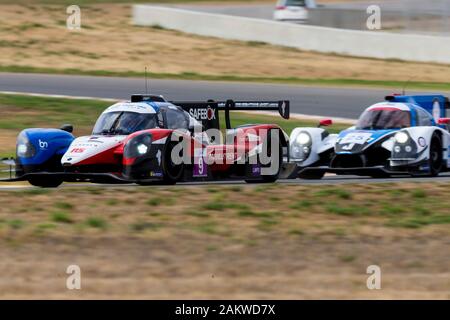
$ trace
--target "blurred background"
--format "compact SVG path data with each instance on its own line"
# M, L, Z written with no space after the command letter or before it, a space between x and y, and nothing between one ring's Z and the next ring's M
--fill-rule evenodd
M340 298L449 299L450 275L448 265L450 186L447 178L415 180L326 179L315 185L299 181L262 186L241 184L158 186L104 186L67 184L56 190L31 188L27 183L0 184L0 298L190 299L324 299ZM149 91L173 100L242 99L290 99L293 116L288 122L268 115L241 113L232 116L232 124L277 123L288 133L297 126L317 126L318 118L333 117L335 121L329 132L337 132L351 125L365 108L394 92L447 94L450 90L450 54L449 27L450 1L438 0L315 0L210 0L197 1L181 0L0 0L0 158L14 156L17 136L21 129L35 127L59 128L62 123L73 123L75 136L89 134L99 114L111 103L145 91L144 71L147 66ZM82 291L66 289L66 268L73 263L81 267ZM382 290L367 290L367 266L377 264L383 271ZM381 29L367 30L368 5L377 5L381 10Z

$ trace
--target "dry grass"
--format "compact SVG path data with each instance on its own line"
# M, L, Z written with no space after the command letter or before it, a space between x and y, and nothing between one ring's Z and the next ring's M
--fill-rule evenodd
M0 245L2 298L163 298L290 298L431 298L448 299L449 280L447 247L450 239L447 191L450 185L446 183L431 183L405 184L347 185L337 188L329 186L235 186L111 188L69 188L53 191L38 189L0 193ZM83 289L76 293L65 290L65 268L72 263L81 265L83 278ZM382 290L375 292L365 289L366 267L372 264L380 265L383 272Z
M271 46L259 43L249 43L194 36L158 28L143 28L130 25L130 6L125 4L91 5L82 8L83 29L79 32L70 32L65 27L66 14L63 6L27 4L29 5L3 5L0 14L0 66L10 66L48 68L59 70L70 69L85 71L142 72L147 65L153 73L183 74L190 73L221 76L288 77L322 79L337 79L392 80L405 81L409 79L416 81L448 82L450 66L354 58L313 53Z

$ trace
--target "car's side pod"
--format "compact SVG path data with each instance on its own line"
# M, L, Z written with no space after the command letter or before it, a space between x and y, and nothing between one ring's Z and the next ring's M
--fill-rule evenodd
M74 139L73 135L65 130L45 128L24 129L18 136L16 146L16 176L39 171L57 172L62 170L61 161L62 156L67 150Z

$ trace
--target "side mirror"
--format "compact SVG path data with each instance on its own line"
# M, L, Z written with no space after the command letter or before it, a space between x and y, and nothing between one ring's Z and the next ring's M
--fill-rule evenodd
M319 122L319 127L325 126L325 127L327 126L331 126L333 123L334 122L330 119L324 119Z
M73 132L73 126L70 124L64 124L60 127L60 131L61 130L71 133Z
M446 125L450 124L450 118L441 118L439 119L438 120L438 124L442 125Z

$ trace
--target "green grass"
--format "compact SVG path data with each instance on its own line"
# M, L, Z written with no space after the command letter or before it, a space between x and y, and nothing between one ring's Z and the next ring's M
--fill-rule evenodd
M184 212L184 214L195 217L202 218L207 218L211 215L207 212L206 212L199 210L188 210Z
M336 78L323 79L319 78L278 77L245 76L231 75L215 75L203 74L192 72L184 72L182 73L148 73L148 77L156 79L200 80L215 81L249 82L270 83L276 83L298 85L331 86L388 88L392 90L398 89L399 90L404 87L405 81L383 80L366 80L358 79ZM140 72L128 71L124 72L101 70L58 69L8 65L0 66L0 72L42 73L53 74L81 75L121 77L144 77L146 73ZM408 89L450 91L450 82L436 82L412 81L408 83Z
M90 217L86 219L85 224L90 227L92 228L101 229L105 230L108 226L108 224L106 220L100 217Z
M328 212L333 214L345 216L359 216L371 214L367 207L359 206L355 206L351 205L345 206L334 203L332 203L326 206Z
M291 209L300 210L308 209L314 205L315 203L316 202L306 199L302 200L301 200L294 202L296 203L291 204L290 207Z
M251 217L270 218L276 216L276 214L275 212L267 211L254 211L250 209L246 208L248 209L242 209L237 212L238 216L243 217Z
M106 199L106 204L109 206L115 206L119 204L119 201L115 199L108 199L107 201Z
M56 229L57 227L57 225L53 223L38 223L35 228L36 232L40 234L48 230Z
M339 198L347 200L352 198L352 194L346 190L339 188L324 188L324 189L317 192L314 195L318 197L325 198L331 196L335 196Z
M210 235L217 234L217 224L214 222L208 222L197 225L193 229L201 233L210 234Z
M156 231L160 229L161 225L156 223L149 222L143 221L136 221L136 222L131 224L130 226L130 230L136 232L142 232L146 230L151 230Z
M421 189L417 189L412 192L412 197L415 198L419 199L423 199L427 197L427 195L425 191Z
M430 225L450 224L450 215L446 215L436 214L437 215L423 216L418 215L410 217L396 218L393 219L386 224L389 226L395 227L410 228L415 229Z
M345 255L338 258L343 262L345 262L349 263L355 261L357 257L353 255Z
M12 219L7 222L10 228L16 230L20 229L24 227L25 223L23 220L19 219Z
M51 221L58 223L72 223L73 221L69 214L65 212L59 211L55 211L50 214L50 217Z
M65 210L72 210L74 207L74 205L70 203L66 202L57 202L53 205L57 208Z

